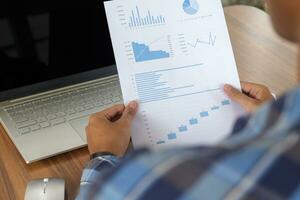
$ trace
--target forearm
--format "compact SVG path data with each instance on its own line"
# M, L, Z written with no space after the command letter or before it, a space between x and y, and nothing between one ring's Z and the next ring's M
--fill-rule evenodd
M90 160L86 167L84 168L81 179L79 192L77 197L76 200L81 200L88 199L88 195L91 195L90 192L93 185L98 184L102 184L101 178L102 179L104 174L112 169L119 163L120 159L115 156L111 155L103 155L105 156L100 156Z

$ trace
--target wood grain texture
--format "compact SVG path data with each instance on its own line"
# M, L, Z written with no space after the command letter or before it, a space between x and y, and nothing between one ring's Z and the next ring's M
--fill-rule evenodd
M282 39L276 34L271 25L270 19L266 13L253 7L241 6L233 6L225 9L226 17L237 64L241 81L247 81L259 83L266 85L271 89L271 91L279 95L290 89L291 89L297 85L298 75L297 50L296 46Z
M20 200L24 199L24 196L27 184L30 180L38 178L52 177L63 178L66 182L66 190L68 199L74 199L76 195L77 188L79 183L80 177L83 167L89 158L88 152L87 148L83 148L48 159L38 162L27 165L23 160L21 156L16 149L14 145L9 138L2 127L0 127L0 189L0 199L7 200Z
M245 6L226 7L225 12L230 33L241 80L252 81L265 84L271 88L273 92L280 94L296 85L297 81L297 64L296 60L297 54L296 47L279 38L274 32L269 21L268 15L257 9ZM87 147L28 165L27 166L2 127L0 125L0 200L23 200L27 183L32 179L48 177L58 177L66 180L66 189L68 197L70 200L75 198L82 170L88 159L88 154Z

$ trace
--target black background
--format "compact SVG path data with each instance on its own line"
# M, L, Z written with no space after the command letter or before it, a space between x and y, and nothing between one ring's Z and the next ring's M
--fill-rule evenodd
M11 89L73 74L98 68L105 66L114 64L114 59L103 3L103 1L87 0L76 1L64 0L0 0L0 18L18 18L22 23L22 18L26 18L31 15L49 13L49 47L48 51L49 55L48 65L41 62L35 57L25 57L11 58L6 55L0 50L0 91L5 91Z

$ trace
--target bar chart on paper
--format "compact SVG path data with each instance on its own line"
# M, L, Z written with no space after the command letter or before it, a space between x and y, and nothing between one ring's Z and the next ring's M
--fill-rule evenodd
M195 113L191 112L191 117L184 120L179 124L178 125L173 127L168 133L166 130L165 134L156 136L151 136L150 138L150 142L151 140L153 146L162 146L178 142L182 142L179 140L183 140L186 138L184 137L189 138L193 133L193 137L194 136L193 132L196 132L196 136L201 134L200 130L203 130L202 126L210 122L210 118L217 118L215 117L221 114L222 117L222 112L228 108L231 104L231 102L228 98L218 102L216 102L209 107L201 108L203 109L193 112ZM153 133L148 133L151 134Z
M232 112L235 108L234 103L225 96L223 94L221 90L213 90L202 93L194 94L190 96L177 97L166 100L155 99L154 101L146 102L140 104L141 113L141 117L138 121L138 125L143 127L142 130L143 130L142 134L138 133L133 136L133 143L138 147L146 146L158 150L173 147L201 145L215 145L228 136L234 123L234 120L238 112ZM178 111L178 107L180 107L180 111ZM135 123L133 127L137 126Z
M128 11L124 5L118 5L116 8L119 21L121 25L121 26L125 26L130 28L131 29L141 29L149 27L156 26L164 25L166 24L166 20L164 16L158 13L158 14L153 12L149 9L140 10L139 6L135 6L131 9L129 10Z
M192 77L193 72L195 74L200 73L203 67L204 69L203 62L198 64L190 65L178 67L146 72L140 73L135 74L134 77L136 84L137 95L141 103L146 103L170 99L174 99L186 96L190 96L196 94L207 93L213 91L218 91L222 90L218 87L213 87L204 89L200 87L199 80L197 80L197 77ZM181 78L189 75L190 79L186 81L180 81Z
M129 22L129 27L132 28L137 28L154 25L162 25L166 23L165 18L164 16L160 15L153 15L151 11L149 10L148 10L144 13L140 12L139 8L137 5L134 10L131 10L131 14Z

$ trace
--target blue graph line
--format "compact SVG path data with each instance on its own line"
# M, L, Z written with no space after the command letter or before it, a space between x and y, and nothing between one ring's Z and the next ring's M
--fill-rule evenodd
M143 94L153 94L151 93L160 94L167 94L171 92L172 92L176 91L170 87L166 87L164 88L160 88L156 89L148 88L148 90L145 90L145 88L138 89L139 92L138 92L140 96L143 96Z
M155 87L159 87L166 86L167 83L165 82L161 82L163 83L155 83L147 85L146 84L141 86L140 84L137 88L142 91L145 90L149 91L150 90L154 88ZM141 84L143 83L138 83Z
M195 44L187 43L189 45L194 48L196 48L199 44L203 44L213 46L215 46L216 41L217 37L218 36L213 36L211 32L209 35L209 37L208 41L202 41L198 39L196 40Z
M219 106L216 105L215 105L212 107L211 108L212 111L221 109L221 107L220 106L222 106L226 107L226 106L230 105L230 100L226 99L222 101L221 101ZM199 124L200 119L193 117L188 120L190 126L195 126ZM180 125L182 126L178 127L178 133L188 132L188 126L186 125ZM168 140L171 140L178 139L177 136L176 132L172 132L168 134L167 135ZM209 117L209 112L207 111L203 111L201 112L200 113L200 118L204 118ZM165 144L168 143L164 140L160 140L156 143L159 144Z
M141 84L149 85L162 84L167 82L156 82L160 80L160 77L146 77L142 78L136 77L136 83Z

